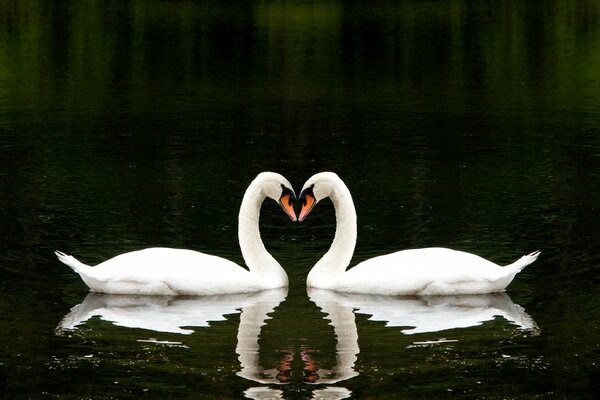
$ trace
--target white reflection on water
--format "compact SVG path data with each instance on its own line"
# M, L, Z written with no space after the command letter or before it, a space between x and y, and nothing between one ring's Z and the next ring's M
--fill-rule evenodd
M243 307L238 330L236 350L240 364L241 369L236 374L243 378L264 384L277 384L286 383L282 379L282 371L275 369L264 369L260 367L259 358L260 351L258 342L262 326L264 326L269 313L272 313L277 306L285 299L285 295L281 296L271 296ZM287 294L287 288L284 293Z
M289 355L279 366L279 369L272 369L266 370L260 367L259 358L260 351L258 342L260 331L268 316L279 303L264 301L244 307L240 316L240 323L238 331L236 351L239 356L241 369L236 375L263 384L279 384L288 383L293 355ZM358 336L352 309L334 304L318 304L327 314L332 323L338 343L336 347L336 365L332 370L319 369L305 351L301 350L304 365L305 382L319 384L332 384L359 375L353 368L359 351L357 342ZM351 396L351 391L342 387L326 387L312 391L312 399L333 400L345 399ZM265 386L248 388L244 393L247 398L259 400L274 399L284 399L283 391Z
M187 335L194 332L193 327L207 327L211 321L225 320L225 315L240 313L236 350L240 364L238 376L261 384L270 385L288 383L291 370L286 370L286 360L277 368L265 369L260 366L260 356L259 339L262 328L273 311L287 297L287 289L276 289L256 293L195 297L142 296L114 295L94 293L88 294L82 303L72 308L70 313L64 317L57 328L58 333L74 330L94 316L118 326ZM310 373L314 383L330 384L358 375L353 369L358 351L356 326L352 309L343 306L323 304L323 308L328 314L333 324L338 341L337 349L337 366L330 370L313 370L311 360L306 360L305 373ZM283 399L283 392L278 389L262 386L247 389L244 393L246 397L253 399ZM314 399L342 399L350 397L351 393L348 389L341 387L316 388L312 393ZM184 346L181 342L168 342L149 339L140 341L162 344L175 347Z
M336 306L336 312L342 316L342 307L360 314L370 315L369 320L385 322L387 327L405 327L401 331L405 334L427 333L478 326L487 321L493 320L497 317L501 317L522 330L527 330L537 333L538 328L535 322L525 311L522 307L514 303L506 293L497 293L478 295L402 297L343 293L326 290L310 288L308 292L311 299L321 308L323 304L330 308ZM346 316L347 320L354 322L354 317ZM332 325L337 326L332 319Z
M189 327L208 327L210 322L225 320L225 315L236 314L248 308L262 304L267 304L269 309L264 315L261 326L266 318L266 314L271 311L287 297L287 289L274 289L260 292L209 296L189 297L115 295L96 293L89 293L82 303L72 308L70 313L65 316L58 326L57 331L62 332L75 329L91 318L96 316L103 320L111 322L115 325L130 328L137 328L161 332L184 334L191 334L195 331Z
M384 321L388 327L403 327L402 332L406 334L433 332L476 326L500 316L520 329L538 333L537 326L531 317L505 293L482 295L414 297L397 297L341 293L333 291L308 288L308 297L326 314L325 319L329 320L337 340L335 365L330 369L323 369L301 350L306 383L329 385L312 391L312 399L343 399L351 396L351 391L343 387L329 386L360 375L354 368L359 353L358 336L355 313L366 314L372 321ZM275 368L267 369L260 366L260 354L259 341L261 330L275 309L287 297L287 289L276 289L256 293L195 297L140 296L114 295L91 293L65 316L56 329L60 332L73 330L95 316L119 326L188 335L194 332L193 327L207 327L211 321L225 320L225 315L240 313L236 350L240 364L237 376L265 385L278 385L289 382L292 355ZM266 386L248 388L244 393L248 399L282 399L284 395L283 391ZM434 341L416 342L412 345L428 345L448 342L447 338ZM179 342L167 342L168 346L184 346ZM154 343L163 343L153 339L148 339Z
M336 297L337 293L332 291L308 288L308 293L310 300L314 302L326 315L324 318L329 320L334 329L334 333L337 339L336 350L336 364L331 370L318 368L312 372L317 377L313 382L319 384L333 384L357 376L358 372L354 370L354 366L357 359L357 355L360 351L358 344L358 333L353 308L346 305L339 301Z
M312 400L342 400L350 397L352 393L351 391L343 387L334 387L332 386L321 389L317 389L312 392ZM244 394L246 398L257 400L275 400L284 399L283 391L266 387L253 387L246 390Z

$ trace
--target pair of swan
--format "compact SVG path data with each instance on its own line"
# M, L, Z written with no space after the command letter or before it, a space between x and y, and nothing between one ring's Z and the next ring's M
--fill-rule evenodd
M357 233L356 213L350 192L344 183L334 172L315 173L304 185L299 198L302 203L300 215L297 219L293 207L295 195L290 182L280 174L263 171L251 182L244 195L239 214L238 236L241 250L248 270L226 259L190 250L163 248L151 248L122 254L93 267L86 265L69 255L56 251L57 258L78 273L91 291L118 294L171 295L205 295L249 292L286 287L288 283L287 275L279 263L267 252L260 237L259 218L261 205L267 197L276 200L293 221L303 221L319 201L329 197L335 207L337 224L335 236L331 247L309 272L307 282L309 287L349 292L389 295L430 295L475 294L503 291L519 271L536 260L540 252L530 253L504 268L473 254L444 248L428 248L399 251L367 260L346 271L354 251Z

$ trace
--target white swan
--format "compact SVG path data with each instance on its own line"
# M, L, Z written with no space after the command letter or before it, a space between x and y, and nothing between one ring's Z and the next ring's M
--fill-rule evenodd
M292 220L297 220L291 203L295 197L292 187L288 180L279 174L263 171L250 184L245 193L240 208L238 223L238 235L241 251L249 270L223 258L185 249L159 248L150 248L121 254L94 267L83 264L73 257L58 251L55 252L59 260L70 267L79 274L91 291L118 294L167 295L208 295L226 293L238 293L285 287L289 284L286 272L280 265L266 250L260 236L259 227L260 208L266 196L278 202Z
M344 183L334 172L322 172L311 177L304 185L299 198L302 203L302 208L298 219L302 222L319 201L328 197L332 200L336 213L337 226L333 242L329 250L315 265L308 274L307 285L313 287L348 292L394 295L432 295L479 294L503 291L510 283L518 272L536 260L540 253L536 251L521 258L508 266L502 267L476 255L444 248L430 248L406 250L376 257L362 262L350 269L346 270L352 258L357 236L356 212L350 192Z

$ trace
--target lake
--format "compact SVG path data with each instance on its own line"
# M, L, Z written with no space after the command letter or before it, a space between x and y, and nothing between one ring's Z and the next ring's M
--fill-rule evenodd
M600 210L600 3L593 0L505 1L127 1L0 1L0 398L118 399L148 398L265 399L595 398L600 389ZM358 240L352 263L401 249L441 246L475 253L504 266L537 249L540 259L518 274L505 293L474 296L387 297L342 294L306 288L306 275L332 242L336 219L331 201L322 201L303 223L292 223L273 200L263 203L260 225L264 245L288 272L290 288L256 293L202 297L145 297L92 294L77 275L53 256L57 248L92 266L120 253L155 246L195 249L243 263L237 239L238 208L247 185L262 170L285 174L298 192L311 174L334 170L351 189L358 215Z

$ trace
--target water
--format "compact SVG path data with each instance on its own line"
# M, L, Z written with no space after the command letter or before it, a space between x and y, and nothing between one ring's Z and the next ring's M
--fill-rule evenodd
M0 392L4 398L450 398L594 398L600 375L599 215L600 190L600 6L594 1L445 1L357 2L187 1L76 2L34 1L0 1L0 333ZM353 193L359 219L358 242L353 262L403 248L445 246L473 252L504 265L538 248L542 257L518 275L506 294L460 298L383 298L307 292L304 277L328 247L334 232L334 213L330 202L321 202L305 222L293 225L274 202L265 202L261 216L262 240L289 273L288 291L213 298L137 298L89 295L81 280L53 257L53 249L65 250L91 265L125 251L154 246L192 248L243 263L237 243L237 211L245 187L260 170L281 171L298 189L316 171L335 170Z

